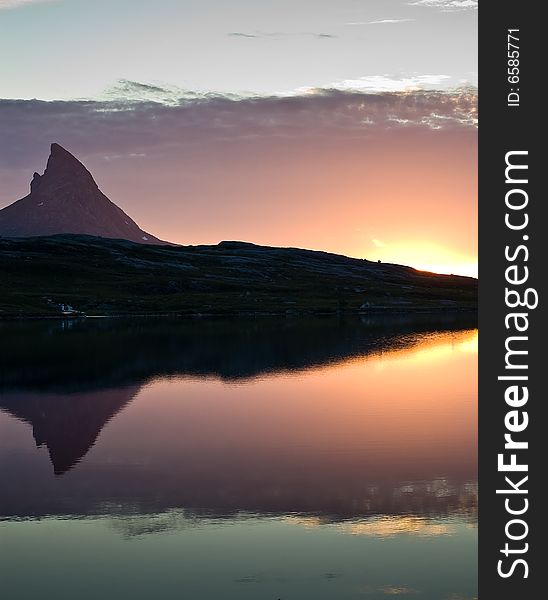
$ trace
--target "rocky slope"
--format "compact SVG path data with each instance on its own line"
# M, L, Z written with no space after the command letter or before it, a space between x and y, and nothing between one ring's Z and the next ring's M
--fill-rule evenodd
M102 193L88 170L71 154L61 146L54 143L43 176L35 172L30 186L31 190L29 195L0 210L0 237L19 237L42 236L67 233L89 235L107 238L124 239L143 244L161 244L166 243L144 231L121 209Z

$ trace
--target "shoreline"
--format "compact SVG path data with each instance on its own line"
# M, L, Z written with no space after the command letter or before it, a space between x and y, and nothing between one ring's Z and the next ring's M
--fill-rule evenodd
M18 315L0 316L0 322L49 320L64 321L70 321L94 319L194 319L214 319L269 318L276 317L281 318L344 317L385 316L450 316L462 314L473 315L478 313L477 307L471 308L467 307L455 308L436 308L430 307L401 310L395 310L391 307L380 308L363 311L290 311L278 312L244 311L221 313L205 313L200 312L186 313L143 313L82 315Z

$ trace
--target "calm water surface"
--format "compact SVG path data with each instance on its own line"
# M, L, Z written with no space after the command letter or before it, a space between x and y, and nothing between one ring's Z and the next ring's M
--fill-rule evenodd
M4 342L0 355L0 597L8 599L185 599L322 600L409 598L413 600L470 600L476 597L477 527L476 421L477 397L477 331L467 322L426 318L418 322L404 319L237 321L52 322L4 324L0 329Z

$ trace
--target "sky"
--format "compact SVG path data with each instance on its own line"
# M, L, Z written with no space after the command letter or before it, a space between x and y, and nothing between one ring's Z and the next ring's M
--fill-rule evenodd
M476 275L477 263L476 167L477 2L473 0L232 0L0 0L0 54L10 59L0 61L0 209L26 194L33 171L43 171L51 141L61 143L89 167L103 191L147 230L160 237L184 244L216 243L224 239L240 239L265 244L314 248L437 271Z

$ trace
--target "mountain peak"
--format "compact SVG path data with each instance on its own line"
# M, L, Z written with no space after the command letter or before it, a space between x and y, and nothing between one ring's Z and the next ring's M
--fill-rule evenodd
M83 177L92 181L96 185L91 174L79 160L67 150L57 143L52 143L50 149L50 154L47 163L46 169L42 177L50 176L75 177Z
M140 229L138 225L100 190L91 173L75 156L58 143L52 143L45 171L42 175L35 172L30 185L30 194L0 211L0 236L11 237L28 237L68 233L129 240L139 243L154 244L165 243L154 236Z
M75 163L79 165L83 166L78 159L62 146L55 142L50 145L50 159L67 161Z

